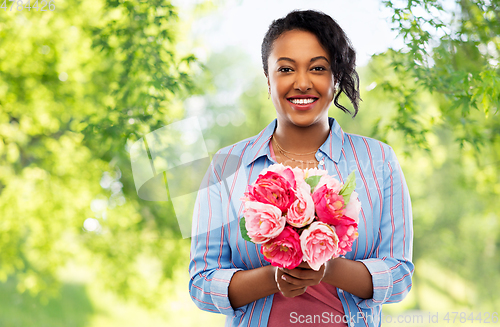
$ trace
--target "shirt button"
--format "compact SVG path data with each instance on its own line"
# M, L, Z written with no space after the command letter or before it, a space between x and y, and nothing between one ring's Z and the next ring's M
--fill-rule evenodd
M319 163L320 165L324 165L324 158L322 158Z

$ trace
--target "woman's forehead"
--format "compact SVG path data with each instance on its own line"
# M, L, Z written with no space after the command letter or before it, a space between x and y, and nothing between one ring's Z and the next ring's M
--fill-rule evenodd
M293 30L282 33L274 42L270 56L275 61L282 57L284 57L296 60L309 60L321 56L329 59L329 56L327 52L323 47L316 36L312 32L297 30Z

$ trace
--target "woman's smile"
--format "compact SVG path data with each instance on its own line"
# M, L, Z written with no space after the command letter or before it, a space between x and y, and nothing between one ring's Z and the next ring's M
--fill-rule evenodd
M313 108L313 107L316 103L318 99L318 97L314 96L304 95L300 95L298 96L294 96L286 99L290 102L292 108L296 110L309 110Z

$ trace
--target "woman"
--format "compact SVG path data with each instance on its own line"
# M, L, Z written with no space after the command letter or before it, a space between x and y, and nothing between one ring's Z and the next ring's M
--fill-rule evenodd
M410 198L404 177L392 148L377 140L343 132L336 120L327 116L332 101L342 110L349 112L336 101L342 92L348 96L357 114L359 97L358 79L355 70L355 54L346 35L330 16L314 11L293 11L283 18L275 21L271 24L262 44L263 69L268 81L269 93L277 112L277 118L256 136L220 150L216 154L199 191L194 212L190 270L190 292L194 302L202 309L227 315L226 326L380 326L381 304L401 301L409 291L414 267L411 261L413 232ZM240 199L249 184L255 181L260 171L274 163L280 163L294 167L323 169L342 181L354 170L357 177L357 189L362 206L358 228L359 236L346 256L330 260L317 272L304 263L292 270L272 267L260 253L260 246L243 240L239 228L243 207ZM229 168L231 162L237 163L235 168Z

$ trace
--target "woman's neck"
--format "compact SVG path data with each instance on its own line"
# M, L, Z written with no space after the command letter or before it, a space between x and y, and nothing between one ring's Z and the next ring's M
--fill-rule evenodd
M280 122L278 117L277 125L273 136L284 150L295 153L308 153L316 150L327 140L330 131L329 120L322 120L314 124L307 127L302 127L289 123L280 123Z

